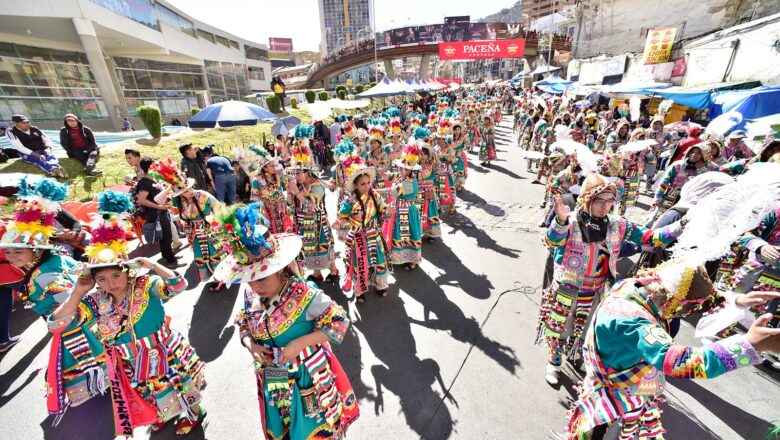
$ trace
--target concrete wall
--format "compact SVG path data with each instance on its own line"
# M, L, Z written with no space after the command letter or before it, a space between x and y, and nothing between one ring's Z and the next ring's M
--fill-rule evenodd
M684 85L691 86L723 81L725 73L725 81L742 81L759 80L766 84L780 84L780 46L775 47L780 38L780 13L765 19L745 24L686 44L684 49L688 56L687 71ZM733 52L735 56L729 72L729 62ZM739 46L734 48L738 39Z
M643 52L647 31L651 28L670 26L678 27L677 40L697 37L712 31L737 25L742 17L761 18L780 11L780 0L763 0L759 2L742 0L581 0L577 7L576 18L578 27L575 32L573 49L575 58L587 58L602 54L613 55L629 52Z

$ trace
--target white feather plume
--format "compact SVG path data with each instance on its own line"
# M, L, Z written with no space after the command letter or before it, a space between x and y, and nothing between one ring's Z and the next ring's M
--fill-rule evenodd
M711 134L722 137L728 132L741 123L743 119L742 114L736 111L731 111L718 116L711 121L710 122L705 129L705 132Z
M619 146L617 152L620 153L634 153L646 150L647 148L657 144L656 140L647 139L649 140L641 140L629 142L625 144Z
M689 266L695 266L721 257L729 251L731 244L737 240L745 233L757 227L766 216L780 204L780 164L768 163L756 163L750 166L749 171L738 177L735 182L721 187L716 191L700 200L686 215L688 222L683 233L677 238L677 243L672 249L673 258L685 260Z
M545 112L548 111L548 107L546 102L542 97L537 95L534 101L535 105L540 106L542 107Z
M559 151L568 156L574 156L576 159L584 175L597 172L599 170L598 159L588 147L581 143L570 140L559 140L550 145L551 151Z
M669 112L672 107L674 103L674 101L670 99L666 99L661 102L658 107L658 114L664 116Z
M747 139L763 138L773 132L771 124L768 120L758 120L760 121L748 122L745 126Z
M631 120L635 122L639 121L641 114L640 108L641 106L641 99L637 96L632 96L629 100L629 104L630 110Z
M571 129L565 125L559 124L554 127L556 141L571 140Z

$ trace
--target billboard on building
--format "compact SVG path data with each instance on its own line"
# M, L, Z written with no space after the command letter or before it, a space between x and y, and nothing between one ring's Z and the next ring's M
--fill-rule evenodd
M288 52L293 51L293 44L291 38L283 38L269 37L269 46L271 51Z
M443 36L443 41L447 42L454 41L463 41L468 39L470 20L470 16L453 16L453 17L444 17Z
M648 31L644 53L644 64L654 64L665 63L669 61L672 48L675 40L677 27L663 27L661 28L653 28Z
M439 44L439 58L442 60L469 60L503 58L521 58L524 54L525 39L513 39L511 40L477 41L451 42L444 42Z

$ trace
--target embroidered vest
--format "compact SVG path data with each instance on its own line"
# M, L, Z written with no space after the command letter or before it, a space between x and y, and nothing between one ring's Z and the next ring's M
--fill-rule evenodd
M578 288L582 286L591 260L595 262L598 258L597 247L583 241L581 230L577 221L577 211L570 216L569 225L569 234L566 243L562 262L555 270L554 278L561 283L570 285ZM610 273L613 277L617 277L617 261L626 228L625 219L611 217L609 221L605 245L609 256L608 264Z

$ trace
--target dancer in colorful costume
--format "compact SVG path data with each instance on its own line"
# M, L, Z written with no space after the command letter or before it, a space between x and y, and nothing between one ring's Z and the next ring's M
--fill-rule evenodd
M32 183L25 177L20 180L13 220L8 223L0 244L0 248L5 249L7 259L13 265L21 269L25 275L18 293L24 305L45 318L62 303L66 301L77 280L73 272L79 264L70 257L59 254L50 241L56 232L55 218L61 202L67 198L68 187L49 178L42 178ZM55 426L68 407L80 405L95 395L104 393L107 388L103 351L100 345L89 346L86 339L90 330L82 324L54 337L46 373L47 391L47 407L49 414L55 416Z
M552 285L544 295L540 308L536 343L546 342L549 349L549 358L545 378L552 385L558 385L560 368L568 347L568 358L575 359L582 346L582 338L589 321L591 309L599 300L607 283L613 282L617 277L617 259L624 241L647 246L663 246L671 242L682 230L681 224L677 223L658 230L645 229L619 216L610 213L616 201L617 191L615 184L600 174L591 174L585 178L575 211L570 213L559 197L554 202L555 219L551 223L545 238L546 244L553 249L554 273Z
M271 157L267 151L259 147L251 146L248 149L256 155L257 165L257 172L250 174L252 178L250 201L262 201L265 216L269 222L269 229L274 233L292 232L294 225L287 205L282 180L280 176L279 156Z
M332 283L339 280L339 272L335 265L335 254L334 243L325 205L326 188L318 177L318 170L312 161L312 153L309 147L309 138L313 133L313 126L300 124L294 129L295 144L292 149L291 167L287 169L296 175L288 177L286 183L288 202L293 208L295 218L296 230L303 240L304 263L306 268L314 272L309 278L315 281L323 281L322 270L328 269L329 273L325 280Z
M406 271L414 269L421 260L422 230L421 215L417 203L419 188L417 174L421 168L419 164L421 152L417 143L414 139L404 149L403 156L394 163L399 171L399 181L395 184L396 197L393 212L393 222L391 246L391 264L398 265L403 264ZM419 126L415 130L423 138L427 137L428 130Z
M150 166L149 174L156 180L169 186L174 198L174 203L179 211L179 216L185 226L184 231L192 248L199 282L209 279L223 255L220 244L211 235L211 212L220 204L214 196L206 191L192 189L195 179L187 178L172 159L159 160ZM213 293L223 288L219 283L213 283L209 288Z
M341 206L342 202L349 196L349 191L345 189L346 179L347 174L345 162L354 160L360 157L355 145L349 138L343 138L333 151L334 157L338 160L332 169L331 183L325 183L330 191L337 191L337 206ZM337 236L342 242L346 239L346 235L349 229L348 225L340 223L336 226Z
M714 171L720 168L706 159L708 154L707 144L700 143L690 147L686 152L683 160L672 163L666 171L656 191L651 213L645 223L645 225L651 225L667 210L673 206L679 199L679 193L682 187L690 178L704 173L708 171Z
M603 438L607 425L617 421L622 421L621 439L631 439L637 434L640 439L663 439L660 406L666 375L678 378L699 379L713 378L731 371L761 363L759 351L780 349L780 330L765 327L773 316L765 314L751 325L746 335L738 335L696 348L675 344L670 334L669 319L706 311L724 300L715 290L702 263L720 258L731 243L759 222L780 200L780 169L769 175L766 170L722 186L713 194L695 205L687 212L688 224L674 248L674 259L617 284L596 311L585 347L586 375L579 397L570 414L567 439ZM726 301L743 308L780 296L776 293L758 292L735 296L728 292L718 292L726 296Z
M439 160L435 151L426 141L428 133L426 128L426 134L421 131L416 131L414 136L420 136L425 135L425 138L416 138L420 151L420 169L418 173L418 179L419 191L417 197L417 203L420 214L422 226L422 235L427 241L432 242L437 238L441 237L441 222L439 209L439 188L438 177L436 171Z
M348 427L359 415L357 401L346 374L333 353L330 344L340 344L346 334L349 323L346 312L313 284L306 283L302 278L302 267L296 260L302 249L302 239L294 234L270 234L259 202L245 206L233 206L217 213L216 220L221 226L218 233L224 236L229 254L217 268L215 277L229 284L243 284L243 306L236 319L241 342L253 356L263 438L270 440L286 438L292 440L344 438Z
M347 280L343 287L345 291L353 290L358 303L366 302L364 295L372 285L377 294L383 297L387 295L389 270L387 262L388 248L382 233L382 224L386 211L383 198L372 186L372 181L377 173L375 169L367 166L361 158L357 157L346 164L347 178L345 188L349 193L340 206L339 221L347 226L348 230L345 240L345 265L347 269Z
M700 379L713 378L737 369L760 363L760 351L766 349L780 349L780 329L770 329L766 327L771 315L766 315L755 322L746 336L736 336L699 347L692 347L676 344L669 334L668 319L698 313L712 307L717 301L705 269L701 267L687 267L684 262L674 260L623 281L616 285L595 312L595 317L585 343L584 352L586 375L570 416L566 439L603 439L609 424L619 421L622 425L619 439L633 439L637 433L640 439L662 439L665 431L661 423L661 410L659 406L665 386L665 375L683 379Z
M491 161L496 159L495 139L494 134L493 118L489 115L487 115L482 118L483 122L483 126L481 132L481 141L479 153L479 159L482 166L489 166Z
M186 435L201 423L206 414L200 404L204 365L186 339L177 331L170 329L162 302L184 291L188 284L180 275L146 258L126 259L129 248L126 238L130 228L128 210L132 205L128 194L105 191L99 195L100 211L92 226L92 240L85 253L90 258L67 301L60 305L48 319L49 329L58 337L82 326L91 329L85 341L93 351L102 347L105 351L106 367L110 382L116 435L131 436L135 427L151 424L153 432L160 429L173 418L180 417L176 431L178 436ZM149 269L154 274L138 275L140 269ZM90 294L96 283L98 288Z
M456 191L460 191L463 187L468 176L468 160L466 154L466 141L467 137L463 131L464 124L456 117L452 125L453 134L450 145L447 147L451 150L455 160L451 167L454 174L454 183ZM455 208L453 204L453 209Z

